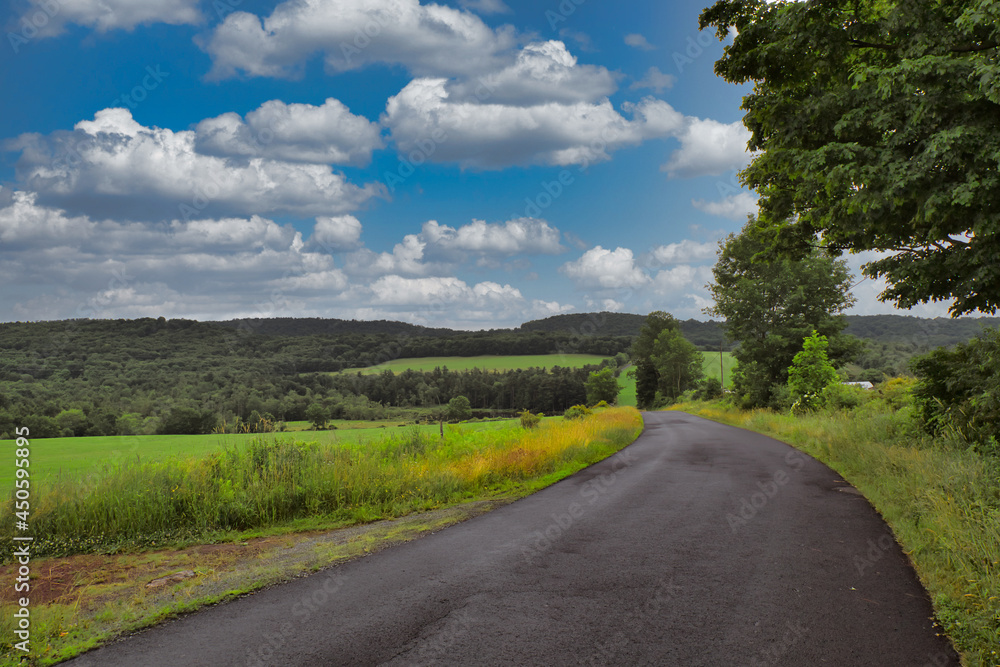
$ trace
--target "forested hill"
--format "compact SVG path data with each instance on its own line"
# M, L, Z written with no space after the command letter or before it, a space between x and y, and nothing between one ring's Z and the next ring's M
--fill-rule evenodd
M598 313L564 314L527 322L520 327L520 331L539 332L567 332L579 335L603 335L636 337L647 316L627 313L600 312ZM680 322L681 334L698 348L718 350L721 342L726 350L731 349L731 342L724 339L719 322L710 320L706 322L690 319Z
M873 316L847 316L848 324L845 332L857 337L883 343L909 343L923 349L954 345L969 340L981 332L984 327L997 328L1000 324L1000 318L991 317L975 318L937 318L931 319L908 316L892 315L875 315Z
M289 336L294 337L319 335L324 336L353 335L377 335L431 337L449 336L456 334L454 330L442 328L433 328L401 322L384 320L368 321L315 318L270 318L266 319L239 319L212 323L243 332L267 336Z
M932 319L898 315L876 315L864 316L848 315L846 333L878 343L903 343L911 345L916 349L923 350L965 342L975 336L985 327L1000 327L1000 318L991 317L977 318L936 318ZM637 336L646 316L637 314L601 312L602 313L565 314L523 323L520 331L565 332L588 335ZM692 319L680 322L682 335L701 349L718 349L722 335L720 327L722 323L710 320L706 322ZM726 350L731 345L726 341Z

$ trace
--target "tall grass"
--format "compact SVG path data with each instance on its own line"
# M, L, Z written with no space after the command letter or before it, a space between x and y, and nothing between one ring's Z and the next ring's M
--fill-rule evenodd
M888 522L932 597L938 619L963 655L964 663L974 667L1000 667L1000 459L982 456L955 440L933 439L920 432L906 405L898 410L880 400L873 400L852 410L820 412L797 416L762 411L744 412L721 404L689 403L674 408L773 436L794 445L832 467L866 496Z
M586 466L631 442L643 428L640 415L632 408L605 409L580 422L546 422L529 432L516 427L501 430L450 434L444 439L414 429L374 443L317 445L269 435L236 444L205 458L176 459L161 462L121 461L84 480L59 481L33 490L34 503L31 520L36 556L141 547L175 540L196 539L219 531L248 530L318 515L346 523L357 523L427 509L551 473L572 460ZM14 535L12 509L8 500L4 507L2 535Z

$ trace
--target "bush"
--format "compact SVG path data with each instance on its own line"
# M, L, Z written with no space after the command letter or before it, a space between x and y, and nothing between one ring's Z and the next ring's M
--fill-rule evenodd
M940 348L925 356L913 359L912 366L919 378L912 392L926 428L931 433L941 435L946 434L970 444L982 453L1000 455L1000 447L997 443L1000 436L1000 330L986 330L982 335L950 350Z
M606 408L611 407L608 403L607 401L601 400L590 409L595 409Z
M717 378L712 377L706 379L703 386L700 391L701 397L707 400L712 400L720 398L723 396L723 387L721 381Z
M524 410L520 415L520 423L523 428L530 429L537 427L543 415L540 413L536 415L531 413L527 410Z
M822 404L822 394L828 385L836 383L838 378L835 368L827 357L828 339L814 330L812 335L804 339L802 350L795 355L792 365L788 370L788 386L790 395L794 402L792 407L793 411L814 409Z
M581 419L593 413L592 411L584 405L576 405L567 409L564 413L564 419Z
M827 386L820 392L820 404L824 407L834 410L850 410L859 407L869 400L871 391L855 385L848 385L835 383Z
M885 401L888 405L894 409L898 409L912 405L914 401L914 397L913 392L917 384L916 378L908 377L896 377L885 381L878 386L875 391L877 396Z

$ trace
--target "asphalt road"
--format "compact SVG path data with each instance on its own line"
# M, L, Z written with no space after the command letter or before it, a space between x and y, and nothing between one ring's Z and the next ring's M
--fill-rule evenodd
M773 439L676 412L646 413L646 432L619 454L518 502L423 538L176 620L87 654L67 664L82 666L376 665L732 665L942 666L960 664L949 642L935 633L929 599L887 527L870 505L826 466Z

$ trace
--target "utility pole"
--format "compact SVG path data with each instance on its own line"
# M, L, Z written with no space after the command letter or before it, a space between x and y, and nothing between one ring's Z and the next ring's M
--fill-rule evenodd
M724 376L723 353L723 342L724 338L720 338L720 379L722 386L722 390L724 394Z

